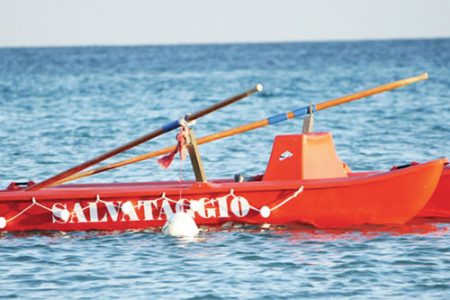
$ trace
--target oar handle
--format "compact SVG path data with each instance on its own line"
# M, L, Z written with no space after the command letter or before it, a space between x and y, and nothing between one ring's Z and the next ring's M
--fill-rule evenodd
M168 124L146 135L140 137L128 143L78 165L66 170L43 181L27 188L26 191L35 191L55 184L77 173L103 161L116 155L126 151L176 128L180 126L179 119ZM188 122L224 107L262 90L262 85L258 84L252 89L245 92L224 100L205 109L191 115L187 117Z
M263 86L261 84L257 84L254 88L248 90L242 93L226 99L220 102L198 112L186 116L186 121L190 122L195 120L210 113L218 110L224 107L234 103L247 97L255 93L263 90ZM172 131L180 126L180 120L175 120L168 123L162 127L163 132L166 133Z
M428 73L423 73L421 75L404 79L389 83L373 88L348 95L334 99L326 101L322 103L316 104L316 110L318 111L332 107L338 105L346 103L370 96L388 91L402 87L419 81L425 80L429 78Z

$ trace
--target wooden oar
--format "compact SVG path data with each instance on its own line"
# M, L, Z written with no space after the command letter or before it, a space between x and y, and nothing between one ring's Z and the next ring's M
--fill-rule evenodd
M272 116L268 118L250 123L234 128L210 135L197 139L197 145L199 145L242 133L269 125L281 122L292 118L305 116L309 113L311 108L314 111L319 111L331 107L360 99L366 97L391 90L423 80L428 79L428 74L425 73L421 75L393 82L345 96L323 102L316 105L310 105L288 112ZM120 167L145 160L172 152L177 146L172 146L152 152L151 152L118 162L77 174L60 181L54 185L57 185L96 174Z
M327 108L346 103L377 94L405 86L419 81L426 80L429 78L428 73L423 73L421 75L404 79L389 83L370 89L355 93L321 103L316 105L316 110L319 111Z
M128 143L103 154L76 166L66 170L43 181L27 188L28 191L35 191L53 185L58 182L111 157L126 151L152 139L179 127L180 125L179 120L175 120L156 130L150 133L140 137ZM245 92L224 100L207 108L190 115L186 115L186 121L190 122L233 103L234 103L255 93L263 90L262 85L258 84L253 88Z

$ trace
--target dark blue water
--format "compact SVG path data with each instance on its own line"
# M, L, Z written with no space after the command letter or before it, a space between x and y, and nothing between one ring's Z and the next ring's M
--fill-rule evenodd
M195 127L196 135L201 136L286 111L427 71L431 79L402 89L317 113L315 131L333 131L337 149L341 157L355 170L382 169L416 160L423 161L450 154L450 40L441 40L193 46L0 49L0 185L3 189L11 181L33 180L38 181L148 132L174 119L262 83L265 88L264 92L199 120ZM448 223L443 220L432 223L421 222L394 228L367 228L351 231L321 231L303 227L283 228L227 227L203 230L198 240L186 241L165 236L156 231L104 233L2 234L0 238L0 297L32 298L134 298L189 299L356 298L448 298L450 294L450 236ZM276 134L300 132L302 124L301 119L288 122L206 145L200 146L208 178L231 177L236 173L253 174L263 172L270 153L271 141ZM162 171L153 160L102 174L83 181L177 180L179 175L177 164L168 171ZM123 158L173 144L175 134L169 134L126 153ZM183 178L193 178L189 163L183 163Z

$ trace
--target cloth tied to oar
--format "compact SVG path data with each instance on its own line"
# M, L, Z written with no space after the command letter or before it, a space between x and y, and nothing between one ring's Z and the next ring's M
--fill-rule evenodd
M162 168L166 169L170 166L174 159L176 154L179 153L181 161L186 158L187 147L190 141L189 140L190 131L189 124L183 118L179 120L180 125L180 129L176 137L177 145L175 149L171 152L157 160L159 164Z

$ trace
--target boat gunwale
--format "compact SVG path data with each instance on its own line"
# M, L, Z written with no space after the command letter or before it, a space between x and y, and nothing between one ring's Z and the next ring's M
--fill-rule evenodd
M424 169L442 165L443 170L445 164L448 164L448 159L444 158L440 158L406 168L375 173L364 176L354 176L338 178L329 178L298 180L277 180L245 182L235 182L230 179L215 180L205 183L200 183L193 181L186 181L181 183L184 187L180 188L180 183L175 181L165 182L120 183L87 184L77 185L67 185L45 189L37 191L8 191L6 190L0 191L0 203L20 201L30 201L33 197L38 201L46 201L66 199L71 200L88 199L90 198L95 199L98 195L103 198L152 197L161 197L163 192L166 195L179 197L181 190L183 198L198 194L208 194L229 193L232 188L236 193L258 191L290 191L297 190L302 186L307 190L316 190L332 188L344 188L350 186L355 186L388 180L400 176L406 176L411 173L418 172ZM174 183L179 186L171 186L168 190L163 190L160 186ZM124 187L129 187L129 189L124 189Z

